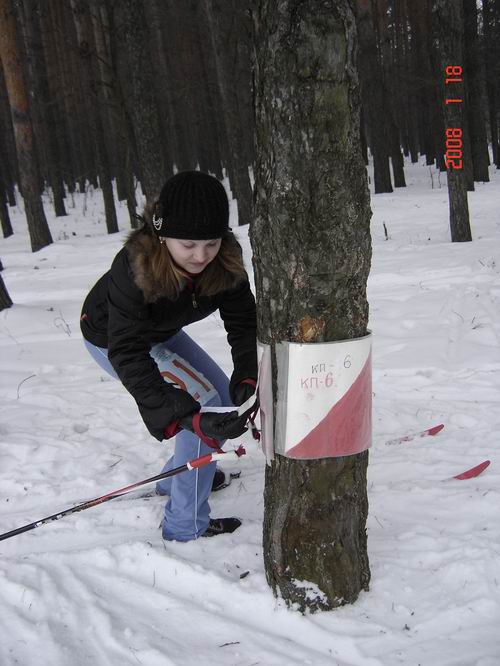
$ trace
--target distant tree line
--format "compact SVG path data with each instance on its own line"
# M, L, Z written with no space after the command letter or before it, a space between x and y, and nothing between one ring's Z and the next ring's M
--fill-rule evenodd
M4 237L12 233L7 206L15 204L15 184L23 194L33 252L52 242L39 196L49 187L56 216L66 215L65 194L95 186L102 190L108 232L118 231L112 185L115 181L118 200L127 202L132 227L136 224L136 182L149 200L156 197L165 178L177 170L201 168L221 178L225 169L237 201L240 225L249 223L252 211L251 167L254 163L254 133L252 67L252 0L0 0L0 216ZM445 170L447 115L443 99L453 91L445 88L445 66L459 65L463 70L461 115L465 185L471 191L475 181L488 181L489 143L496 166L500 165L500 0L483 0L478 11L475 0L354 0L358 37L358 66L362 99L362 142L366 164L369 150L374 160L374 192L389 192L405 185L403 155L415 162L424 155L427 164ZM454 22L454 62L444 44ZM459 6L460 11L452 17L449 11Z
M226 168L234 197L238 198L240 221L248 223L251 209L251 186L248 168L253 159L249 16L244 3L234 0L70 0L1 0L0 147L2 154L0 200L14 204L14 184L22 184L21 169L27 170L23 158L32 142L35 154L30 162L39 166L29 177L37 182L20 187L40 192L45 187L51 188L56 216L65 214L65 192L85 189L89 183L102 189L109 233L118 230L111 184L115 180L119 200L127 201L131 222L135 224L135 180L139 181L148 200L155 197L165 179L176 170L200 168L221 177ZM47 226L46 232L30 234L34 251L51 241ZM10 232L2 206L4 233Z

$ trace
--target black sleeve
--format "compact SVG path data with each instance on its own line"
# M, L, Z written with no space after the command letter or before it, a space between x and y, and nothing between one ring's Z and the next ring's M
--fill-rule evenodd
M256 308L255 299L251 291L248 280L246 280L237 287L225 293L219 309L227 334L227 338L231 348L234 370L231 377L230 386L230 394L233 398L234 387L242 380L246 378L257 379L258 370L257 357L256 328Z
M150 433L160 441L164 438L164 428L173 421L200 409L200 404L192 398L190 394L165 382L149 352L150 348L149 335L151 325L149 307L144 301L142 293L135 284L125 251L117 255L110 271L108 289L108 358L123 384L136 401L142 418Z

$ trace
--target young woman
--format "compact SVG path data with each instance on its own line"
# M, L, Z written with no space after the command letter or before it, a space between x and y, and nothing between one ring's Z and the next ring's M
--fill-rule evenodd
M225 439L238 437L245 431L246 419L235 411L223 414L209 410L210 406L240 405L254 393L257 379L256 316L255 302L243 264L241 248L229 228L229 204L224 188L217 179L202 172L180 172L166 182L156 203L144 211L143 226L133 232L115 258L109 271L99 279L86 298L82 309L81 328L87 349L101 367L120 381L133 397L149 432L160 441L176 435L174 454L163 470L176 467L211 450L206 443L213 437L222 444ZM214 464L164 480L157 485L157 493L169 495L163 519L163 539L183 541L234 531L242 523L236 518L211 519L208 499L215 473ZM216 310L220 312L231 348L234 370L230 380L204 350L182 330L184 326L207 317Z

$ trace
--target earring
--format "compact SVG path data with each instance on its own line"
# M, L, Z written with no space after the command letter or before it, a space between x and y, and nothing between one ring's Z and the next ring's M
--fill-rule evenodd
M163 222L163 218L161 217L156 218L156 214L153 214L152 221L154 227L156 231L160 231Z
M161 244L166 246L167 242L167 239L168 238L159 236L158 238L160 243Z

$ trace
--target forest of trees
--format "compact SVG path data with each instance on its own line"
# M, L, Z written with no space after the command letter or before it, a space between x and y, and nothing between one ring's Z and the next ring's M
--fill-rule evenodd
M233 196L237 198L240 225L249 223L252 213L252 190L250 168L254 163L253 56L253 2L241 0L0 0L0 215L4 237L12 233L8 210L15 202L15 185L23 194L33 252L52 242L39 193L50 191L56 217L66 214L65 195L76 190L83 191L89 186L101 188L109 233L117 231L113 181L119 200L127 202L132 227L135 223L137 182L148 199L155 198L165 178L177 170L199 168L220 177L227 172ZM361 137L366 164L369 150L373 157L375 193L405 186L403 155L415 162L424 155L427 164L445 170L445 131L450 122L460 122L463 130L463 175L457 187L472 190L476 181L488 181L489 143L495 165L500 165L500 0L351 0L357 19L358 46L357 65L361 85L362 107ZM461 88L444 85L446 66L459 66L463 72ZM445 106L445 97L460 92L463 104Z
M276 384L276 341L319 343L363 337L368 328L367 280L371 262L370 207L366 164L373 158L375 194L405 186L404 157L447 171L452 241L471 241L466 194L478 181L488 181L489 149L497 167L500 161L500 0L346 0L0 0L0 213L4 237L12 233L8 210L16 201L16 186L23 196L33 252L52 242L40 194L49 192L56 216L66 215L66 194L92 187L102 191L108 233L118 231L115 200L126 201L132 227L136 223L138 183L147 200L155 199L165 179L177 170L200 168L221 178L227 174L241 224L251 223L257 302L258 338L271 347L273 388ZM370 581L366 534L368 451L354 455L299 461L277 455L266 470L264 537L264 559L268 581L289 603L316 610L353 602ZM307 580L318 586L320 594L313 598L297 582ZM0 275L0 309L11 304Z

